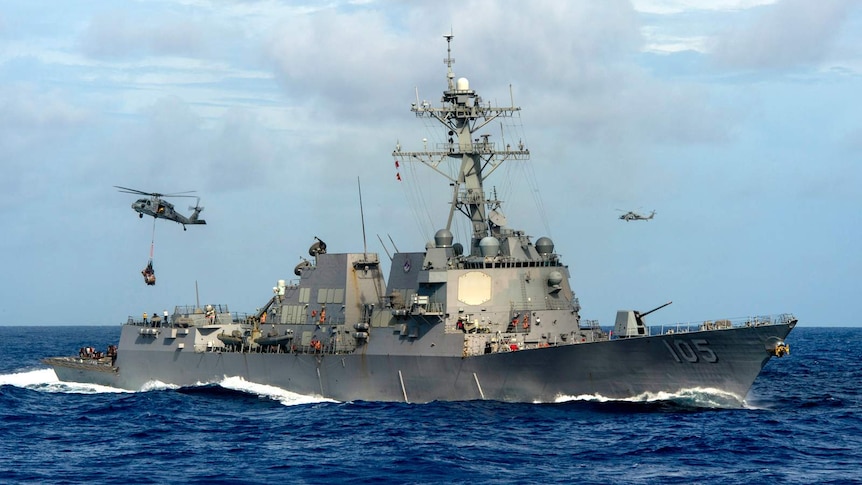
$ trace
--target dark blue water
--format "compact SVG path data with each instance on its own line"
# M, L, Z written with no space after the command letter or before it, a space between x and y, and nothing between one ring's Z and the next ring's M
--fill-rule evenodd
M690 483L862 483L862 329L798 328L788 338L792 355L769 362L742 406L695 393L664 400L641 402L576 401L558 404L510 404L495 402L467 402L422 404L340 403L298 396L276 389L229 379L221 385L179 389L158 388L134 393L60 382L38 359L47 355L67 355L86 345L104 348L118 339L120 327L0 327L0 483L617 483L629 484Z

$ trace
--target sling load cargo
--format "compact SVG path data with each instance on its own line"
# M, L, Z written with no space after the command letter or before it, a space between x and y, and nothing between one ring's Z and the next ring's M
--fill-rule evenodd
M151 245L149 258L147 266L141 272L144 278L145 283L149 286L154 286L156 282L155 272L154 271L153 264L155 229L155 218L153 222L153 227Z

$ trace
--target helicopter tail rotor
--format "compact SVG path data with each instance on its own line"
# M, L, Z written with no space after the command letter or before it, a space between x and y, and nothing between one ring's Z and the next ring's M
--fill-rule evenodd
M204 207L203 207L199 205L200 199L199 197L196 197L196 201L195 206L190 206L189 209L193 211L192 220L196 220L200 212L204 210Z
M197 204L193 207L189 207L193 212L189 218L192 223L197 224L206 224L206 221L202 219L199 219L200 212L205 208Z

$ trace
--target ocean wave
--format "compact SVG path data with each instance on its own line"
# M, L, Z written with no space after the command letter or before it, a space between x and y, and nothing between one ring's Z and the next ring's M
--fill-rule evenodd
M217 384L224 388L268 398L277 401L286 406L313 404L322 403L334 403L339 402L334 400L317 396L302 395L273 386L250 382L240 377L226 377Z
M561 395L555 399L555 403L562 403L579 401L599 403L671 403L687 407L719 409L736 409L748 407L744 399L732 393L713 388L691 388L678 391L673 393L665 392L647 392L628 398L611 398L598 394L573 396Z
M16 387L48 392L78 394L118 393L152 392L159 391L173 391L182 389L207 387L215 385L229 390L271 399L287 406L339 402L334 400L312 395L302 395L273 386L254 383L239 377L225 377L220 381L212 383L200 382L186 388L156 380L148 381L138 391L133 391L95 384L60 381L52 369L39 369L28 371L0 375L0 385L11 385Z
M38 369L29 371L10 374L0 375L0 385L11 385L16 387L55 393L86 394L109 393L127 393L132 391L94 384L80 383L60 381L52 369Z
M160 391L165 390L175 390L181 387L171 384L165 383L161 381L156 380L152 380L147 382L141 387L140 392Z
M286 406L326 403L337 403L338 401L313 395L304 395L292 392L275 386L260 384L248 381L241 377L235 376L225 376L220 380L212 382L198 382L189 386L179 386L158 381L149 381L142 387L141 391L151 391L174 390L184 394L235 395L244 395L270 399Z

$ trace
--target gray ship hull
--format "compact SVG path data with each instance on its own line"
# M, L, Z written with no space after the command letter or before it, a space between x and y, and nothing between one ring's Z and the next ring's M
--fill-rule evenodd
M769 343L784 339L793 327L791 323L644 337L462 357L416 353L411 347L384 355L359 352L352 354L266 353L219 351L195 351L180 345L182 339L161 337L143 342L136 326L124 326L116 372L82 366L66 366L59 362L49 362L61 380L94 383L136 391L155 381L170 385L189 386L221 381L226 377L240 377L250 382L270 385L303 395L314 395L341 401L389 401L416 402L487 399L514 402L553 402L561 398L592 395L615 399L632 398L646 393L673 392L694 388L724 391L743 399L762 368L770 358Z
M118 385L119 379L118 368L108 362L89 360L73 357L50 357L42 360L42 362L52 367L59 380L67 382L73 382L94 384L121 388L123 387Z

